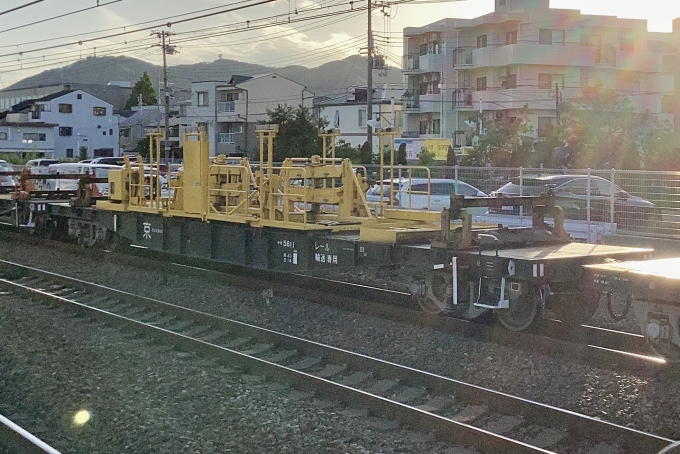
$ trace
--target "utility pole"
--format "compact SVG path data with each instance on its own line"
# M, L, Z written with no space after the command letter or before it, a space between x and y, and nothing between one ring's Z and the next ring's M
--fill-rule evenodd
M368 123L368 121L373 119L372 104L372 81L373 59L373 48L372 25L372 0L368 0L368 45L367 84L367 139L372 151L372 137L373 139L372 128ZM379 150L379 154L383 151Z
M163 59L163 85L165 109L164 122L164 139L165 159L166 163L169 162L169 153L170 149L169 140L169 132L170 98L167 73L167 60L166 56L168 53L173 54L174 52L174 48L166 44L166 40L172 34L167 31L161 31L152 33L161 39L161 44Z

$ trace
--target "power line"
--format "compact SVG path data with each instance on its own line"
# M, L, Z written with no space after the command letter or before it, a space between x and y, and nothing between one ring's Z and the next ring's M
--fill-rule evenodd
M0 12L0 15L2 15L22 9L35 4L43 2L45 0L35 0L33 1L23 5L18 6L2 12Z
M11 31L38 24L50 21L56 19L65 17L86 11L100 7L105 6L123 1L124 0L113 0L103 4L98 4L94 6L70 12L40 20L26 24L3 30L0 30L0 34Z

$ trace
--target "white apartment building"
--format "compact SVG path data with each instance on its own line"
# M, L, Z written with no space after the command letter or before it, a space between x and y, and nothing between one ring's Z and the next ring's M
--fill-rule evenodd
M325 118L329 123L329 128L340 128L341 134L337 139L343 139L347 143L357 148L364 144L367 139L367 87L353 87L348 88L346 92L340 95L323 97L315 99L314 105L315 113L320 118ZM375 119L379 121L382 128L401 128L401 98L404 92L402 87L396 87L385 84L381 86L373 88L372 109ZM377 150L379 146L379 138L374 133L373 140L373 149Z
M422 27L404 28L404 42L403 73L407 89L403 99L404 137L432 138L437 137L452 139L456 146L470 145L477 127L467 120L481 110L484 120L519 117L521 109L526 105L530 111L529 119L538 138L546 135L550 124L556 124L556 96L565 101L581 95L584 87L600 84L629 98L641 114L647 111L662 120L674 121L675 65L677 50L671 46L673 33L648 33L646 20L622 19L611 16L582 15L578 10L550 9L548 0L495 0L495 12L473 19L444 19Z
M4 119L0 120L0 157L4 159L13 155L19 157L24 157L29 153L34 153L40 157L53 158L55 150L54 146L58 125L54 124L29 122L27 113L8 113Z
M253 77L233 75L229 81L209 81L193 82L191 90L191 103L180 108L180 137L186 129L196 131L198 127L206 128L210 144L210 156L221 154L255 157L259 146L254 128L257 123L268 121L267 109L274 110L280 105L311 107L313 95L306 90L304 86L276 74L268 74Z

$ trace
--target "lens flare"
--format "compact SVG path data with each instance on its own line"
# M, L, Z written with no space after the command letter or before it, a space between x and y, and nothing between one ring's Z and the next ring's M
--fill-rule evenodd
M74 424L80 426L84 425L85 424L89 421L91 416L89 412L86 410L80 410L74 415L73 420Z

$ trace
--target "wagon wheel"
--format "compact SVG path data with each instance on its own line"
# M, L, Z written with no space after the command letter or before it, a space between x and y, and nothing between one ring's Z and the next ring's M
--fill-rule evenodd
M109 252L114 252L120 244L120 237L117 233L107 230L105 237L102 243L103 249Z
M528 294L521 296L514 300L510 301L509 308L496 310L495 313L498 320L504 327L512 331L522 331L526 330L542 319L542 315L544 302L540 290L533 286Z
M418 298L417 301L423 311L432 315L437 315L443 312L448 306L448 301L452 295L446 290L451 288L452 282L452 276L442 273L434 273L429 275L429 281L427 285L427 290L425 295Z

